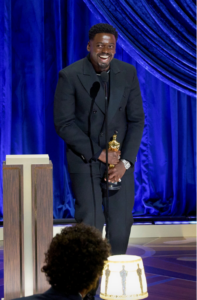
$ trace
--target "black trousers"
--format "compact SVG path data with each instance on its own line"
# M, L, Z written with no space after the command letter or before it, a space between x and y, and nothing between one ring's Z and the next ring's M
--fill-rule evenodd
M77 222L84 222L84 223L95 227L102 231L105 222L106 200L106 196L101 187L101 182L104 176L105 170L105 166L100 164L99 172L90 169L90 173L70 173L74 195L76 200L75 205L75 218ZM113 255L124 254L126 253L131 227L133 223L132 211L134 202L134 178L133 169L131 166L125 173L122 179L122 185L120 190L116 191L109 191L109 221L108 225L109 233L109 241L111 245L111 250Z

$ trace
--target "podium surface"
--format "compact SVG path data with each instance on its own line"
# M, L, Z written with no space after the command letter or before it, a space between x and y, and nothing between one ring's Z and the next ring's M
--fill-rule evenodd
M5 300L23 296L27 296L45 291L49 286L44 275L40 270L44 261L44 254L48 247L53 235L53 209L52 176L52 165L49 159L48 155L6 155L6 162L3 166L3 194L4 216L4 251L5 255L4 260L4 295Z

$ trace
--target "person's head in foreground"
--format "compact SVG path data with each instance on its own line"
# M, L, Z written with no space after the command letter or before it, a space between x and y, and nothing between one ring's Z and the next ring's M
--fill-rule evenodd
M50 285L57 291L66 294L76 294L80 293L83 298L91 289L95 288L98 278L101 276L104 264L110 254L110 246L106 240L103 240L100 232L96 228L82 224L78 224L71 227L67 227L62 230L60 234L58 234L53 238L45 257L45 264L42 268L42 272L44 272Z

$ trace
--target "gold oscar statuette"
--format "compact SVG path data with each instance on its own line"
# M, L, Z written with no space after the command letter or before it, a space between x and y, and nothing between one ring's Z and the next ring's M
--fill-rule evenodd
M117 136L117 134L114 134L113 137L112 142L111 140L108 144L108 150L111 151L117 152L120 148L120 143L116 140ZM109 182L108 189L111 190L119 190L121 187L121 182ZM106 181L103 181L102 184L102 188L105 189L106 189ZM114 168L114 165L110 164L109 167L110 168Z
M116 141L117 135L113 135L113 140L108 143L108 150L111 151L117 152L118 151L120 147L120 143L119 143ZM111 164L110 163L109 168L113 168L115 166Z

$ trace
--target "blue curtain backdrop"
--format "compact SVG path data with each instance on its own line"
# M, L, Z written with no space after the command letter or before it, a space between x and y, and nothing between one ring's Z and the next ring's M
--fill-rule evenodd
M7 154L41 154L48 153L53 163L54 203L54 219L74 216L74 200L72 194L66 160L64 143L56 134L53 123L53 99L59 70L77 60L82 58L87 54L86 47L88 40L88 31L91 26L101 21L109 23L115 26L119 33L116 57L134 65L137 70L141 88L146 119L144 132L135 169L135 198L134 215L186 215L195 213L196 205L196 100L194 96L195 90L195 9L194 1L188 0L180 1L166 0L164 5L162 0L99 1L65 0L0 0L0 156L1 166ZM0 216L3 217L2 189L2 168L0 168Z
M138 63L155 76L171 86L189 95L194 96L196 84L195 81L196 65L195 61L196 41L196 28L195 24L196 8L193 0L167 0L163 1L159 0L84 0L93 13L98 17L101 22L109 22L117 28L120 36L119 43L124 50L135 59Z

